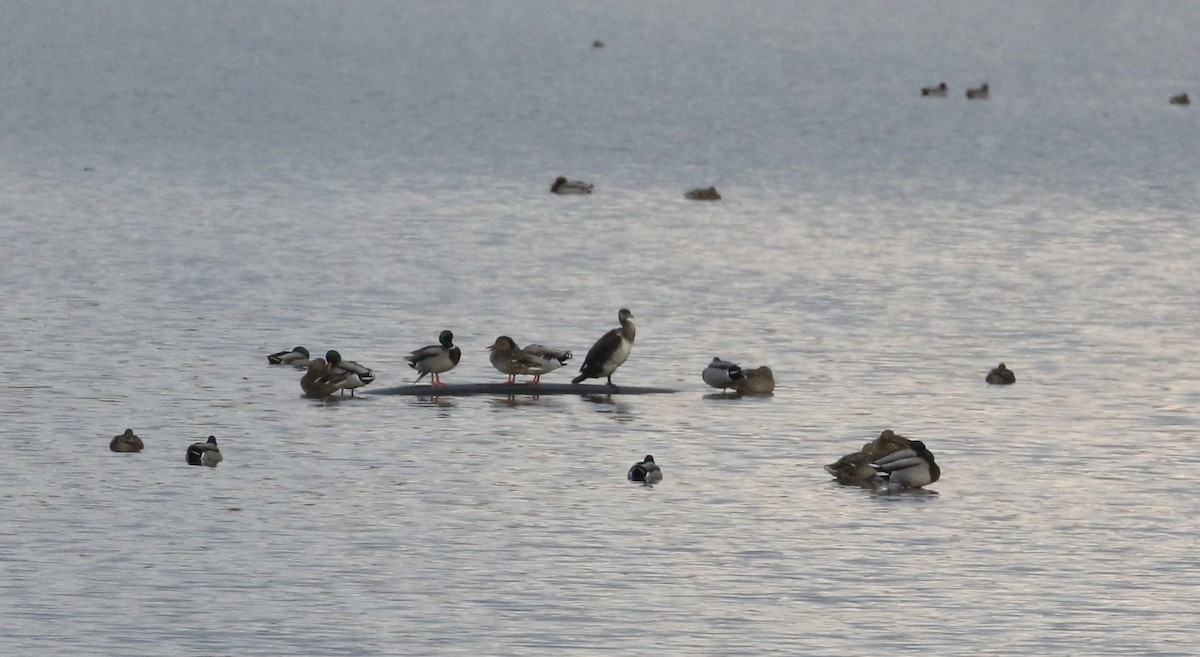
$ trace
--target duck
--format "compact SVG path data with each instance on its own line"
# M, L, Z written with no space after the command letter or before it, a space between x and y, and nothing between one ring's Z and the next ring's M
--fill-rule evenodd
M737 364L714 357L710 363L702 371L702 378L705 383L714 388L720 388L723 392L728 388L733 387L736 381L740 380L743 375L742 369Z
M511 337L502 335L496 338L494 342L486 349L491 350L490 361L494 368L508 376L506 383L513 384L517 375L532 375L541 372L541 362L519 347Z
M652 455L646 455L642 461L634 464L628 472L627 477L630 481L639 482L650 484L661 481L663 476L660 467L656 464Z
M825 470L833 476L841 484L868 485L876 478L876 471L872 464L892 453L910 448L910 440L889 429L883 431L878 437L867 443L858 451L847 454L833 463L824 466Z
M989 371L985 378L986 383L991 384L1009 385L1014 384L1016 380L1015 373L1006 367L1005 363L1001 362L998 366Z
M305 395L311 398L322 399L330 396L342 388L343 381L339 379L331 379L329 370L326 360L318 357L310 361L306 372L301 379L300 384Z
M733 389L740 395L772 395L775 388L775 382L772 370L766 366L761 366L757 368L742 370L742 376L733 382Z
M415 350L405 357L411 367L420 373L414 383L418 382L427 374L431 374L431 381L434 386L442 387L446 385L440 379L439 374L452 370L461 360L461 349L453 344L453 333L449 330L443 330L439 335L439 344L428 346Z
M531 383L538 384L542 375L563 367L573 356L571 351L563 350L549 347L538 344L531 344L524 347L525 353L539 362L540 370L534 373L534 377Z
M1173 105L1190 105L1190 99L1186 93L1181 93L1171 97L1169 102Z
M989 99L989 87L987 83L983 83L979 88L971 88L966 91L966 97L969 99Z
M127 428L124 433L113 437L110 443L110 450L114 452L136 452L141 451L144 447L143 441L135 434L132 429Z
M352 397L355 389L372 383L375 379L375 375L372 370L354 361L343 360L339 352L335 350L329 350L325 355L327 379L332 382L337 381L344 396L345 390L350 390Z
M224 459L218 447L216 438L210 435L206 442L198 442L194 443L187 448L186 455L186 460L189 465L200 465L214 467Z
M550 189L551 193L562 194L588 194L592 193L593 185L579 181L569 180L566 177L558 176Z
M269 364L289 364L301 368L307 367L310 356L309 352L304 346L296 346L292 350L286 351L281 351L267 356Z
M921 95L931 97L946 97L948 90L947 84L944 81L933 87L923 87L921 90Z
M888 482L889 489L916 489L937 482L940 477L940 469L934 460L934 456L919 439L909 442L909 448L894 451L871 464L881 478Z
M602 48L606 45L603 41L599 39L595 39L592 43L592 47L595 48Z
M586 355L580 369L581 373L572 380L573 385L590 378L607 378L607 385L616 388L610 377L619 366L625 362L631 351L636 334L636 328L631 319L633 315L629 309L621 308L618 314L618 319L621 326L610 330L595 342Z
M716 189L714 185L708 188L695 188L690 190L685 193L685 198L692 200L705 200L710 201L721 200L721 196Z

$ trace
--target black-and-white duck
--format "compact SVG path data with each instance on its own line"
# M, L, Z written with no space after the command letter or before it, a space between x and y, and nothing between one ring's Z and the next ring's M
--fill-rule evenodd
M592 193L593 185L581 181L569 180L565 177L559 176L551 186L550 191L557 194L588 194Z
M216 438L210 435L206 442L196 442L189 446L186 451L186 460L189 465L205 466L214 467L224 459L218 447Z
M1007 385L1014 384L1016 380L1015 373L1006 367L1005 363L1002 362L996 367L989 371L985 378L986 383L990 384Z
M302 346L297 346L292 349L287 351L281 351L267 356L268 360L270 364L288 364L297 367L304 368L308 366L310 355L307 349Z
M573 385L590 378L606 378L608 386L615 387L610 378L617 368L626 361L631 351L636 334L636 327L631 320L633 316L629 309L621 308L618 315L620 327L612 329L597 340L588 352L580 369L581 373L572 380Z
M715 388L719 388L723 391L734 386L736 381L740 380L743 375L741 367L734 363L714 357L712 361L702 370L702 378L705 383Z
M847 454L833 463L824 466L825 470L835 477L840 484L871 485L876 478L877 470L871 465L895 452L910 449L911 440L888 429L881 432L880 436L867 443L858 451Z
M524 352L539 362L539 371L535 372L531 383L535 384L540 383L541 375L554 371L564 366L573 356L572 352L536 344L531 344L524 347Z
M325 357L327 372L327 379L331 382L338 382L342 395L348 389L353 397L355 389L372 383L375 379L375 375L372 370L354 361L345 361L337 350L329 350Z
M460 362L461 356L461 349L453 344L453 333L449 330L443 330L439 335L439 344L427 346L413 351L406 358L412 368L420 373L414 383L418 382L427 374L431 374L431 383L435 386L441 387L447 385L440 380L439 374L452 370Z
M127 428L124 433L113 437L110 443L110 450L116 452L136 452L141 451L144 447L143 441L135 434L132 429Z
M652 455L646 455L642 461L633 465L628 472L627 477L630 481L641 482L649 484L661 481L662 477L662 472L659 466L656 464Z
M875 461L872 466L888 484L889 488L908 489L920 488L938 481L940 477L940 468L936 463L933 455L926 447L922 441L914 440L909 443L909 448L895 451Z

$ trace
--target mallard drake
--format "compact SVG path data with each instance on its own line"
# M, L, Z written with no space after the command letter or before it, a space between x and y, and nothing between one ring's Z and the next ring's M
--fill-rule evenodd
M1190 105L1190 99L1187 93L1182 93L1171 97L1169 103L1175 105Z
M414 383L418 382L427 374L431 374L431 381L433 385L441 387L447 385L440 381L439 375L452 369L458 364L461 358L461 350L453 344L453 333L449 330L443 330L439 335L439 344L428 346L415 350L405 357L411 367L420 373L418 377Z
M876 478L876 469L870 465L891 453L910 448L910 440L888 429L882 432L879 437L867 443L858 451L847 454L833 463L824 466L825 470L835 477L839 483L861 485L871 483Z
M548 347L538 344L530 344L523 349L526 353L540 363L540 370L534 373L534 377L531 383L535 384L540 383L540 376L563 367L573 356L572 352Z
M772 370L765 365L757 368L742 370L742 376L733 382L733 387L739 395L772 395L775 388L775 382Z
M710 386L724 390L734 386L736 382L742 378L743 374L741 367L734 363L714 357L712 361L702 370L702 380Z
M597 340L588 352L580 369L581 374L572 380L572 384L578 384L586 379L607 377L607 386L615 387L610 376L629 357L636 334L636 327L631 320L632 314L629 309L621 308L618 315L620 327L612 329Z
M132 429L127 429L123 434L114 436L110 442L110 450L116 452L136 452L141 451L144 447L143 441L134 433Z
M663 475L660 467L656 464L652 455L646 455L642 461L633 465L628 472L627 477L630 481L641 482L649 484L655 483L661 480Z
M889 488L911 489L923 487L937 481L940 477L940 468L935 462L933 454L928 450L922 441L912 440L908 448L895 451L875 461L872 466L884 480L888 482Z
M692 189L685 193L685 198L692 200L703 200L710 201L721 200L721 196L717 191L714 186L707 188L698 188Z
M189 446L186 451L186 460L189 465L200 465L214 467L224 459L218 447L215 437L210 435L206 442L196 442Z
M969 99L989 99L989 87L987 83L983 83L980 87L975 88L971 88L966 91L966 97Z
M520 348L511 337L501 335L487 349L491 351L490 361L494 368L508 376L507 383L514 384L516 375L533 375L541 372L541 362Z
M344 395L345 390L350 390L353 397L355 389L371 383L376 379L372 370L354 361L343 360L339 352L335 350L329 350L326 355L327 379L332 382L337 381Z
M570 180L560 175L551 186L550 191L557 194L590 194L593 189L593 185L579 181Z
M1014 384L1016 380L1014 372L1006 367L1005 363L1002 362L996 367L989 371L985 378L986 383L991 384L1009 385Z
M323 400L342 388L344 377L336 379L331 379L327 362L322 358L318 357L310 361L306 372L300 380L300 385L306 396Z
M929 97L947 97L948 88L945 82L941 82L937 86L931 87L923 87L921 90L921 95Z
M268 360L270 364L289 364L301 368L307 367L309 361L310 355L307 349L302 346L296 346L292 350L286 351L281 351L267 356Z

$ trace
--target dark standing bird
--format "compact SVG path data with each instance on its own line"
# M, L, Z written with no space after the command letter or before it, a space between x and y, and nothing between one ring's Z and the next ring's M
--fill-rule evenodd
M215 467L223 458L216 441L215 437L210 435L206 442L200 442L194 443L187 448L186 455L187 464L191 465Z
M420 373L418 377L414 383L418 382L427 374L431 374L431 381L434 386L441 387L447 385L441 382L439 374L454 368L461 360L461 349L453 344L453 333L449 330L443 330L439 335L439 345L431 345L415 350L405 357L411 367Z
M631 320L632 314L630 310L621 308L618 315L621 326L611 330L597 340L588 352L580 368L581 373L571 381L575 385L588 378L606 378L608 387L616 387L611 380L611 375L629 356L635 339L636 327Z
M143 441L134 433L132 429L128 429L121 435L114 436L110 442L110 449L115 452L134 452L141 451L144 447Z
M633 465L628 472L627 477L630 481L643 482L649 484L661 481L662 477L662 472L658 465L656 464L652 455L646 455L643 461Z
M1007 385L1014 384L1016 379L1013 371L1008 369L1004 363L1001 363L990 371L985 378L986 383L991 384L996 384Z

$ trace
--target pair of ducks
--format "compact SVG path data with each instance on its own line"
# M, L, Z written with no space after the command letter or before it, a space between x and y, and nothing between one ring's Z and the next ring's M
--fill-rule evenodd
M591 194L594 188L592 184L576 180L570 180L563 176L558 176L550 188L551 193L564 195L581 194ZM685 192L685 197L691 200L714 201L722 198L714 185L707 188L695 188Z
M715 388L720 388L723 392L732 387L738 395L767 395L772 394L776 384L771 369L766 366L745 370L737 364L715 357L702 372L702 378L705 383Z
M627 360L636 337L636 327L632 320L633 316L629 309L623 308L618 311L619 327L611 329L599 338L588 351L580 368L580 374L572 379L572 384L578 384L589 378L605 378L608 386L616 388L611 378L613 373ZM571 352L538 345L530 345L522 349L508 336L499 336L488 349L492 352L489 360L497 370L508 375L508 383L514 383L516 375L534 375L533 383L539 383L541 375L562 367L572 356Z
M300 382L301 388L308 397L325 398L340 390L343 396L346 390L350 391L352 397L356 389L369 384L375 380L375 375L372 370L354 361L344 360L337 350L329 350L324 358L317 358L307 361L307 370ZM302 347L297 347L293 352L300 350L307 351Z
M917 489L935 482L940 478L940 469L931 453L922 441L908 439L888 429L882 432L878 438L865 444L861 450L851 453L824 467L841 484L875 488L883 486L890 491Z
M198 465L214 467L224 459L220 451L215 437L210 435L206 442L195 442L186 449L185 458L188 465ZM131 429L127 429L124 433L113 437L110 443L110 449L115 452L138 452L144 449L144 443Z
M941 82L937 86L929 87L922 87L921 91L921 95L927 97L946 97L948 93L948 87L945 82ZM989 96L989 88L987 83L983 83L980 87L974 88L969 88L966 92L967 99L987 99Z

